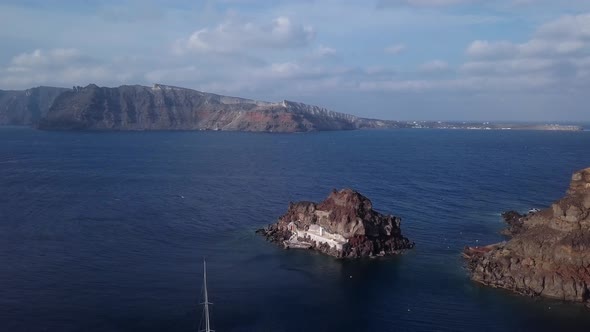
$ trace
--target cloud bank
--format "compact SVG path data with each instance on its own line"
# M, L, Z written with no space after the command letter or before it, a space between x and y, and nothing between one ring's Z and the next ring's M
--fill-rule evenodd
M488 16L490 2L474 0L383 0L367 3L352 1L282 1L272 4L259 0L251 0L246 4L239 1L215 1L189 5L183 2L151 2L144 10L136 12L137 2L123 2L115 6L81 5L75 8L40 9L14 3L0 5L0 35L6 42L0 53L0 89L19 89L42 85L72 86L93 83L107 85L164 83L214 92L268 100L295 99L358 115L397 119L543 119L590 120L585 108L585 90L590 82L590 3L587 9L579 2L566 0L561 11L556 11L554 2L539 0L526 2L505 0L494 3L497 15Z

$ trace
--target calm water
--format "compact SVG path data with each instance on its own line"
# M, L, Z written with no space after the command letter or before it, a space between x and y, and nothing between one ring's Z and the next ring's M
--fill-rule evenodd
M427 130L363 131L283 135L204 132L75 133L38 131L21 128L0 128L0 326L2 331L196 331L200 315L202 257L208 257L214 327L220 331L589 331L590 311L578 305L520 297L507 292L478 286L467 278L459 253L465 245L498 242L502 225L499 214L504 210L544 206L563 195L573 171L590 165L590 132L446 131ZM378 210L403 217L403 232L418 244L415 249L399 257L373 260L340 261L305 251L283 251L254 234L255 229L272 222L286 210L289 201L323 199L332 188L353 187L368 196Z

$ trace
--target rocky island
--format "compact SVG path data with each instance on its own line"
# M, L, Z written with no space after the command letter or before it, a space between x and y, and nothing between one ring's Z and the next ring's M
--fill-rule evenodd
M39 122L39 129L76 130L213 130L236 131L277 132L299 132L333 130L346 130L355 129L356 117L305 104L288 101L268 102L225 96L178 87L156 84L151 87L136 85L127 85L113 88L101 87L92 84L85 87L77 87L58 96L43 118Z
M333 190L325 201L318 203L304 201L290 204L287 212L279 218L277 222L257 231L269 240L287 248L300 248L313 249L338 258L347 258L380 256L396 254L405 249L413 248L414 244L401 234L400 224L401 218L390 215L383 215L373 209L371 201L359 193L351 189L344 189L339 191Z
M577 125L549 124L519 124L479 122L411 121L384 120L365 118L333 111L322 107L291 101L268 102L221 95L184 88L158 84L152 86L124 85L117 87L99 87L93 83L84 87L78 86L70 88L40 87L24 90L0 90L0 125L29 125L45 130L115 130L119 131L138 130L193 130L279 132L300 132L342 130L411 128L477 130L559 130L576 131L584 129Z
M502 214L510 227L503 233L512 237L509 241L482 247L467 247L463 253L472 279L483 284L533 296L541 296L590 304L590 167L574 173L566 196L556 202L549 208L522 215L513 211Z

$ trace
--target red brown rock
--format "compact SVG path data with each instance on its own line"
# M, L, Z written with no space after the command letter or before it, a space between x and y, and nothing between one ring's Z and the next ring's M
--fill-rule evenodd
M75 87L58 95L42 115L38 124L39 129L54 130L204 130L270 132L300 132L338 130L349 130L365 128L397 128L401 126L399 121L367 119L336 112L320 107L291 101L267 102L220 95L183 88L157 84L152 87L136 85L127 85L111 88L91 84L85 87ZM7 99L0 90L0 125L3 118L2 106Z
M298 235L307 231L312 227L320 227L324 233L342 240L342 248L305 238L298 239L309 244L311 248L339 258L349 258L369 256L379 256L396 254L403 250L412 248L414 244L401 234L400 224L401 218L390 215L383 215L373 209L371 201L359 193L351 189L345 189L338 191L334 190L323 202L317 203L304 201L290 204L287 212L279 218L278 222L258 231L272 241L282 244L294 235L293 227L300 231Z
M542 296L560 299L588 303L590 298L590 167L574 174L566 196L556 202L549 208L527 215L516 215L512 213L505 215L513 238L506 242L491 245L483 248L469 247L465 249L464 255L467 260L467 266L473 280L490 286L508 289L519 293L536 296Z

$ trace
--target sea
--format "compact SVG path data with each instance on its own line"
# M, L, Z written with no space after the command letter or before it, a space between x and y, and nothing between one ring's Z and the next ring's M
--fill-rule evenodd
M506 239L498 233L504 227L500 214L504 211L546 207L565 194L572 172L590 166L590 132L428 130L420 129L325 132L293 134L218 132L52 132L20 127L1 127L0 132L0 331L197 331L203 319L203 259L207 261L208 288L213 328L219 331L590 331L590 310L579 304L523 296L473 283L467 275L461 253L465 246L492 244ZM353 187L371 200L376 210L402 217L402 233L416 243L415 248L395 257L369 259L339 260L306 250L284 250L255 234L255 230L276 221L287 210L289 202L304 200L321 201L334 189Z

